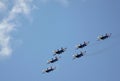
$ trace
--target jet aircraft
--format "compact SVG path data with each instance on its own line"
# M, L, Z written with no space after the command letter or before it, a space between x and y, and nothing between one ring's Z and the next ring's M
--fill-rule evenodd
M107 32L105 35L102 35L97 37L99 41L100 40L104 40L110 37L111 35L111 33L108 34Z
M51 67L53 66L49 67L48 68L43 70L42 73L48 73L56 69L56 67Z
M59 60L59 58L57 56L47 61L48 64L53 63Z
M76 47L76 49L83 48L89 44L89 40L88 42L84 42L83 44L78 44Z
M85 56L83 55L87 52L85 51L83 52L81 52L73 55L73 59L79 58L83 56Z
M60 48L62 49L58 49L53 51L55 56L57 53L58 55L61 54L66 51L67 48Z

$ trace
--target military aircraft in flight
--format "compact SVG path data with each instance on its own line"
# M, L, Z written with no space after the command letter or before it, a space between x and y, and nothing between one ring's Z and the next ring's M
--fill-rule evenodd
M59 54L57 55L61 54L66 51L67 48L60 48L62 49L58 49L53 51L54 55Z
M105 35L102 35L97 37L99 41L100 40L104 40L110 37L111 35L111 33L108 34L107 32Z
M59 60L60 57L55 56L55 57L47 61L47 64L53 63Z
M87 52L85 51L83 52L81 52L73 55L73 59L79 58L83 56L85 56L83 55Z
M53 66L49 67L48 68L43 70L42 73L48 73L56 69L56 67L51 67Z
M82 44L78 44L76 47L76 49L83 48L89 44L89 40L88 42L83 41L85 42Z

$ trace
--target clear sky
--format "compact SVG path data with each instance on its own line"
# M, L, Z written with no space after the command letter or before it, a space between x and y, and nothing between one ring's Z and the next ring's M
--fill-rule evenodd
M120 52L120 48L119 44L120 38L120 0L11 0L13 1L7 0L0 0L0 81L120 81ZM47 60L53 57L52 51L62 47L67 47L67 51L63 53L59 61L55 63L50 65L46 64ZM110 38L103 41L97 41L97 37L100 35L104 35L106 33L112 33L112 36ZM75 46L80 43L82 43L85 41L90 41L89 45L83 49L75 50ZM81 51L86 51L86 55L74 61L72 55ZM47 74L42 74L42 70L50 66L55 66L56 70Z

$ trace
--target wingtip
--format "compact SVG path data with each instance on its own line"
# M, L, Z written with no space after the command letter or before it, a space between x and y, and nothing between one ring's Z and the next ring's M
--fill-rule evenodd
M47 64L50 64L50 62L47 62Z
M86 53L86 51L83 52Z
M53 56L57 55L55 54L57 53L53 54Z
M76 58L74 56L72 60L75 60Z

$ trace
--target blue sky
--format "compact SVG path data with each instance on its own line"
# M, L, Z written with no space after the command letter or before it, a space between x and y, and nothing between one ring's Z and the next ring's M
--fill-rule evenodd
M0 0L0 81L59 81L116 81L120 81L119 74L120 76L120 65L119 61L120 61L119 49L120 49L119 45L120 37L119 39L120 32L119 34L120 26L120 1L118 0L60 0L15 0L11 1L7 0ZM54 56L52 51L62 47L67 47L67 51L61 55L61 59L57 62L49 65L45 63ZM98 36L106 33L112 33L112 35L109 39L102 41L96 41ZM86 55L79 59L72 60L72 55L81 51L86 51ZM82 43L85 41L90 41L89 45L83 49L75 50L75 46L80 43ZM50 66L56 66L56 70L48 74L42 74L42 70Z

